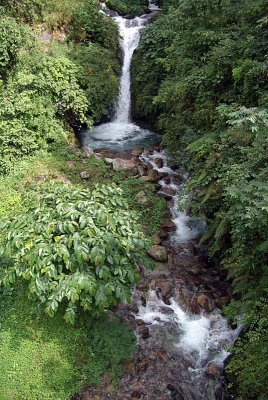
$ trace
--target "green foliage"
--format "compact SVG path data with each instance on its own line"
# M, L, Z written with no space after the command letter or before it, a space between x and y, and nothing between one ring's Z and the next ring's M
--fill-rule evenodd
M40 0L0 0L0 13L1 11L5 14L26 22L27 23L32 24L40 19L43 15L44 6L44 2Z
M254 1L250 0L233 2L226 0L215 2L207 0L168 0L163 2L164 11L143 35L139 48L134 56L133 73L134 108L136 117L148 119L164 133L163 142L177 162L184 165L192 174L187 188L191 194L191 209L193 213L205 216L209 227L200 241L208 245L211 258L216 255L227 270L233 285L235 312L231 312L232 307L226 311L230 318L238 314L249 326L247 334L236 347L229 371L235 374L236 399L267 399L267 391L263 377L267 375L267 306L264 306L260 324L254 324L254 313L260 300L267 298L268 286L268 243L268 191L267 178L268 174L267 95L268 91L267 70L267 2L263 0Z
M0 84L2 79L7 77L17 60L19 53L24 47L28 47L30 43L31 37L30 30L26 27L19 25L15 20L11 18L6 18L4 17L0 19Z
M147 9L148 4L147 0L107 0L106 3L109 8L116 11L120 14L126 15L127 14L133 17L139 15L144 14L144 13Z
M88 1L77 5L73 12L72 18L70 22L69 33L69 38L75 42L86 43L90 42L99 44L103 47L115 53L118 51L118 39L117 34L118 30L117 25L112 19L100 13L99 3L95 0L90 0Z
M120 374L122 361L128 360L135 347L135 338L122 323L106 315L97 321L92 321L86 314L80 314L75 327L63 323L61 312L52 319L48 318L42 314L38 316L33 314L30 302L25 293L24 288L16 287L14 291L5 293L1 292L0 315L0 335L1 339L0 356L0 386L1 400L11 400L15 398L19 400L29 399L56 400L66 400L84 385L92 386L100 383L103 373L109 369L110 378L115 381Z
M4 261L1 271L1 283L6 287L15 283L17 279L29 281L29 291L32 297L45 307L45 311L49 316L54 316L60 304L64 303L66 321L73 323L78 306L95 314L103 310L129 298L131 285L139 278L134 264L140 260L140 253L145 245L145 241L136 222L136 216L128 210L120 189L108 186L96 187L93 191L77 189L60 185L43 185L34 189L28 194L26 202L29 206L27 212L17 216L15 220L8 221L3 224L1 229L3 236L1 256Z
M97 122L103 117L111 116L112 107L116 101L118 93L119 81L118 77L119 73L119 60L113 53L97 44L91 43L87 45L78 45L73 48L71 54L71 58L79 67L77 78L89 101L89 111L94 121Z
M249 309L249 313L245 322L248 322L250 328L246 333L242 339L238 339L238 342L234 350L234 355L227 367L227 376L230 382L229 386L230 390L234 393L237 400L266 400L268 396L267 382L268 360L267 362L268 348L268 307L267 298L262 298L254 303L247 304ZM230 309L232 305L230 305L228 312L230 315Z

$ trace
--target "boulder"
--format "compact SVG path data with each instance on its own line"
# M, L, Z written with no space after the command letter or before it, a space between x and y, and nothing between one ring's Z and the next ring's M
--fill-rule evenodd
M213 311L215 308L215 304L213 300L208 297L208 296L204 294L200 294L197 298L197 303L204 308L209 312Z
M221 366L213 362L209 362L206 369L206 374L211 376L215 378L219 378L220 377L222 373L222 369Z
M162 262L166 262L168 258L167 252L165 247L158 245L153 245L149 251L148 252L149 256L155 260L155 261Z
M157 288L160 289L163 296L164 297L167 299L168 299L173 295L173 291L174 287L172 282L164 281L159 281L161 282L157 282Z
M86 171L82 171L81 173L80 171L80 178L85 180L90 178L90 174Z
M130 176L134 176L138 174L137 164L135 161L131 160L126 160L118 158L115 158L113 161L113 169L116 171L122 171L126 173Z
M114 160L115 159L109 158L104 158L105 163L109 165L112 165Z
M156 182L161 179L161 174L158 173L158 171L151 169L150 169L147 176L143 176L139 179L145 182L154 182L152 183Z

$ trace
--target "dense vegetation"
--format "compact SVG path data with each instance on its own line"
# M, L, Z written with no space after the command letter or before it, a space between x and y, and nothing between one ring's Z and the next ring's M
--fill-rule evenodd
M133 68L134 112L139 119L149 119L156 127L164 132L163 142L174 158L192 172L189 187L192 197L192 210L207 217L208 229L201 240L209 245L210 255L220 257L223 268L227 269L233 284L234 299L227 309L229 317L245 320L250 328L238 345L228 370L237 375L237 400L256 399L263 400L268 397L267 387L264 377L267 373L268 316L267 311L268 273L268 238L268 187L267 183L268 171L267 163L268 149L268 112L266 108L268 97L267 60L267 48L268 38L267 23L268 3L264 0L228 1L191 0L173 1L163 1L164 12L147 30L136 53Z

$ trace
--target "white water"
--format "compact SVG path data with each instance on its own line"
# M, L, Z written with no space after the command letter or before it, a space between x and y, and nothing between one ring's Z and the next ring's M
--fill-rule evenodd
M158 326L169 324L176 326L173 345L182 351L190 357L193 366L189 371L192 375L192 379L203 374L209 361L212 361L223 368L223 362L230 353L225 348L232 346L241 329L233 330L228 327L226 320L222 317L219 310L215 310L208 315L201 314L197 315L192 314L183 310L179 303L179 293L176 301L172 298L170 306L163 302L156 292L151 290L148 294L146 300L146 305L140 303L138 313L136 319L142 319L147 325ZM197 237L200 233L198 229L193 229L190 225L191 219L187 214L186 210L180 210L180 206L186 202L188 197L184 194L186 177L184 174L184 181L180 182L177 172L168 167L168 159L164 151L158 152L151 154L142 154L141 159L143 163L151 165L155 170L169 175L167 180L164 178L159 181L162 187L159 192L166 188L174 190L173 202L173 206L171 207L172 219L176 226L176 231L170 235L170 239L174 246L179 245L185 245L192 239ZM159 167L156 161L160 159L163 161L163 166Z
M119 26L120 42L120 46L123 60L118 101L115 116L111 123L104 123L82 133L82 142L90 147L94 149L101 148L107 148L119 151L139 147L148 147L160 142L160 136L149 130L140 127L131 121L131 81L130 70L133 54L139 43L141 32L147 24L148 16L134 18L130 20L119 16L113 17Z
M118 105L114 121L116 123L130 123L131 92L130 90L131 86L130 71L131 62L133 55L134 51L138 46L140 38L140 31L144 28L146 20L138 17L128 20L122 17L114 17L119 26L119 31L121 39L121 47L123 55L123 59L122 74L120 82L120 87Z
M154 169L161 173L166 173L171 175L170 182L166 182L165 179L160 180L159 183L163 189L172 189L175 193L173 197L173 206L171 209L172 216L172 220L176 226L176 232L171 236L171 240L174 245L186 243L190 240L195 238L198 234L196 229L191 228L190 224L190 219L184 206L186 201L187 201L187 197L184 192L185 182L180 183L176 183L176 178L178 174L168 166L168 160L164 152L155 152L151 155L142 155L141 159L145 163L149 163L152 167ZM155 161L157 159L163 159L163 167L161 168L158 167ZM184 180L188 179L185 175Z

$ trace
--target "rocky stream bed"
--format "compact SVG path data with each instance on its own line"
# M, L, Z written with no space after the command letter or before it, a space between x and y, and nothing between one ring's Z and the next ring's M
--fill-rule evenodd
M155 269L149 270L142 265L138 266L141 276L141 281L134 289L131 304L119 304L115 312L137 336L137 350L131 361L124 365L123 375L116 390L114 390L108 377L104 377L101 387L95 388L85 388L74 396L72 400L124 400L128 399L159 400L230 400L223 375L224 363L229 354L226 349L233 344L239 330L231 330L221 315L219 309L229 301L230 291L224 272L208 260L206 249L196 243L202 227L198 227L184 211L180 211L178 207L184 196L185 175L179 170L170 168L165 153L159 146L148 149L136 149L119 153L114 153L108 150L95 150L94 155L102 158L115 170L121 170L128 176L133 176L145 182L151 182L154 186L156 195L164 197L166 201L165 222L159 227L159 231L154 237L154 243L148 254L155 262ZM138 202L145 205L147 200L144 192L140 192L137 197ZM84 146L84 156L89 156L93 152Z

